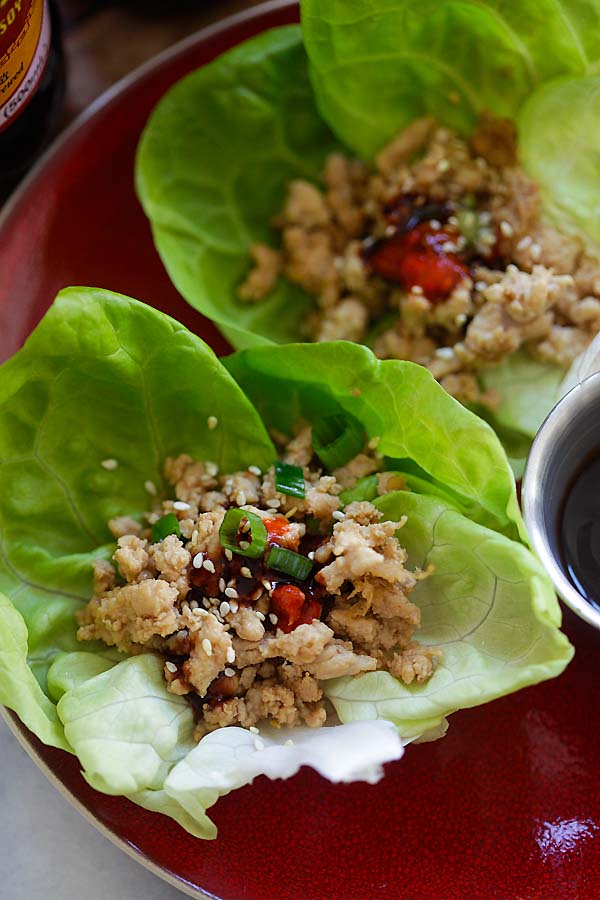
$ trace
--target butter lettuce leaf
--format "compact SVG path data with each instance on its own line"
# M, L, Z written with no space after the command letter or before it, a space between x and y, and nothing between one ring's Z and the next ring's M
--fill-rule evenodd
M597 189L600 172L598 153L598 141L600 114L600 74L591 74L586 77L574 78L562 78L543 85L529 97L519 113L518 120L521 159L526 171L539 183L545 210L558 226L582 233L594 244L596 254L600 240L600 210L597 199Z
M294 178L318 179L326 156L338 145L318 113L308 75L307 61L298 25L270 30L242 44L178 82L157 105L142 136L136 162L137 193L152 224L156 246L174 284L189 303L217 322L235 347L296 340L313 301L297 286L281 279L273 293L259 304L240 302L235 291L250 266L250 245L256 242L277 243L269 222L283 204L287 184Z
M0 703L17 713L22 722L46 744L66 750L71 749L64 735L64 729L58 716L55 706L42 690L36 679L28 662L28 632L23 618L8 599L0 593Z
M296 344L283 347L257 348L241 351L225 359L225 364L260 412L267 426L290 433L301 420L312 424L325 416L343 413L362 425L368 439L379 438L377 450L389 460L388 467L403 472L405 468L431 482L433 493L437 487L454 498L459 509L471 519L513 537L524 531L516 497L514 478L499 440L488 425L447 394L425 368L409 362L391 360L379 361L367 347L347 342L332 342L325 344Z
M124 514L138 516L149 507L148 483L163 492L162 466L166 457L185 451L212 460L227 471L252 462L266 467L272 460L275 452L261 419L206 344L170 318L134 300L96 289L70 288L62 292L22 350L0 368L0 586L24 619L27 632L29 665L45 691L47 671L56 654L81 649L75 638L74 610L91 596L91 558L110 555L113 538L106 524L111 517ZM221 425L210 431L207 418L213 414ZM104 468L105 460L113 460L116 468Z
M325 691L342 721L383 718L393 721L404 739L423 733L457 709L474 706L560 673L572 657L574 651L560 630L560 609L553 588L540 563L528 549L470 521L438 499L400 490L373 501L387 519L396 520L405 514L408 520L397 536L408 552L408 566L433 567L432 575L419 583L410 597L421 609L422 625L417 637L422 645L439 647L444 654L432 677L425 683L402 684L387 672L367 673L356 678L342 678L324 683Z
M464 134L472 130L482 110L514 118L535 87L561 75L585 76L600 59L600 3L577 0L543 0L518 4L504 0L352 0L302 0L302 28L311 67L311 76L321 113L346 146L369 159L402 128L426 113Z

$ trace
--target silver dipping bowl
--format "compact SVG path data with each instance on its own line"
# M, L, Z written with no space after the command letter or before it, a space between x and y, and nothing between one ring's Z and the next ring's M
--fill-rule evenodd
M523 514L533 547L553 582L558 594L575 613L600 630L600 609L594 608L578 591L568 577L561 558L559 538L561 508L569 485L583 463L596 449L600 451L600 371L582 380L562 398L545 419L534 441L527 461L522 488L522 504Z

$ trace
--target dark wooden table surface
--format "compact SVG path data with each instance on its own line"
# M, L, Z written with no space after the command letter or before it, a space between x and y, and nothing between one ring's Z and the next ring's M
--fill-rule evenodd
M62 123L66 124L107 88L140 64L185 36L217 20L256 4L260 0L111 0L57 0L63 23L63 37L67 66L67 87L65 108Z

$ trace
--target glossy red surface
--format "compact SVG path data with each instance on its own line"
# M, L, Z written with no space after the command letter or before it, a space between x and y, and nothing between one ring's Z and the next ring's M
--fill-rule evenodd
M81 778L75 758L41 745L20 726L28 742L70 793L93 813L99 823L140 854L177 878L186 889L225 900L529 900L599 900L600 891L600 635L567 612L565 626L577 649L575 660L560 678L477 709L454 714L447 737L434 744L409 747L403 760L387 767L387 776L379 785L331 785L307 769L288 782L259 781L220 800L212 812L220 833L215 842L196 841L168 819L145 811L124 800L95 793ZM25 187L0 226L0 350L6 358L20 345L61 287L78 282L127 292L176 316L222 351L227 346L212 327L177 296L163 270L132 188L133 155L139 132L153 104L171 83L240 40L263 29L295 20L296 10L291 6L256 13L201 35L151 69L101 107L63 141Z

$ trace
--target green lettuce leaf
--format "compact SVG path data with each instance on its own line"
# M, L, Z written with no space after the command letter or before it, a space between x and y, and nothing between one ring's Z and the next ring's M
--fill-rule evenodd
M17 713L22 722L46 744L66 750L71 750L64 734L64 729L56 711L56 707L43 692L38 683L27 660L28 652L28 632L23 618L8 599L0 593L0 703Z
M525 456L529 445L548 412L561 397L560 387L566 371L555 365L539 362L522 353L516 353L501 365L481 373L481 381L485 390L495 390L500 394L502 401L489 420L492 425L519 433L525 438Z
M408 565L433 568L433 575L419 583L410 597L422 610L422 627L418 634L421 644L440 647L444 655L432 677L423 684L404 685L386 672L367 673L356 678L340 678L324 683L325 692L343 722L366 719L384 718L394 722L405 740L438 724L453 711L483 703L507 693L559 674L574 654L566 637L557 630L560 623L560 610L554 591L538 560L526 548L465 518L440 500L403 491L386 495L374 501L388 519L409 518L397 536L409 553Z
M426 112L463 134L472 130L482 110L515 118L523 102L538 85L560 75L585 75L600 58L600 5L596 2L585 3L580 0L540 0L517 3L504 0L352 0L302 0L303 35L311 66L311 76L321 114L346 145L365 158L371 157L403 127Z
M0 369L0 587L25 620L28 636L28 661L44 690L47 670L57 653L80 649L75 637L74 610L91 595L91 559L109 554L112 538L107 526L108 519L119 514L140 515L148 506L147 481L163 491L162 468L165 457L185 451L216 461L224 470L234 470L242 464L270 465L275 451L258 415L208 347L174 320L133 300L108 292L85 288L64 290L22 350ZM213 431L207 428L208 415L216 416L220 424ZM109 458L117 461L118 467L108 471L101 463ZM175 416L179 427L171 427Z
M302 420L312 423L324 417L342 412L359 422L370 439L379 437L378 452L394 461L387 468L410 472L453 497L460 510L471 519L514 537L524 532L516 498L514 479L503 450L492 429L445 392L426 369L413 363L393 360L380 361L365 347L347 342L333 342L326 344L296 344L283 347L256 348L238 352L225 360L225 364L260 412L267 426L289 433Z
M159 103L148 122L139 147L136 168L137 193L152 224L155 243L174 284L189 303L220 324L234 347L296 340L312 301L298 286L281 280L273 293L260 304L242 303L236 298L236 289L249 267L249 247L254 242L277 243L269 221L282 204L287 184L294 178L318 179L326 156L337 146L329 130L318 115L307 71L307 62L298 25L271 30L238 46L176 84Z
M600 167L598 149L600 113L600 74L579 78L563 78L544 85L531 95L521 110L518 119L521 158L526 171L539 183L546 213L563 229L569 226L598 244L600 240L600 210L597 200Z
M184 698L168 692L163 674L164 661L154 654L146 653L120 662L102 673L94 675L64 693L57 705L58 714L64 726L66 736L83 766L84 776L90 785L106 793L131 795L143 790L162 789L166 776L174 764L192 749L194 724L191 706Z

